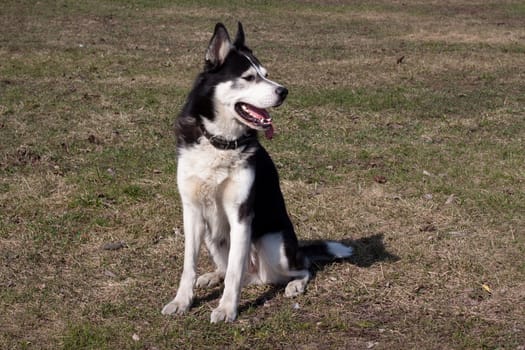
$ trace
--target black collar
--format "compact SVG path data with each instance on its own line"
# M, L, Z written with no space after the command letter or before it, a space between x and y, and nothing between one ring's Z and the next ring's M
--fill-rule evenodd
M243 136L235 140L230 140L232 141L226 139L221 136L214 135L208 132L205 128L201 123L200 128L203 134L215 148L222 150L233 150L237 148L248 144L257 139L256 134L252 133Z

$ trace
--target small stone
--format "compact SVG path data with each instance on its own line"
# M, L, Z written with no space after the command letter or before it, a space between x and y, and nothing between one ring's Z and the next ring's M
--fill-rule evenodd
M447 199L445 202L445 205L450 205L454 203L455 203L456 199L455 195L453 194L451 194Z
M105 276L112 278L117 278L117 275L111 271L107 270L105 270L104 273Z
M378 342L375 342L371 341L366 343L368 344L366 345L367 349L371 349L375 347L377 344L378 346Z
M377 183L381 184L385 184L387 182L387 178L386 177L381 175L376 175L378 176L374 176L374 181Z
M126 247L126 244L123 242L108 242L110 243L105 243L102 247L103 250L118 250Z

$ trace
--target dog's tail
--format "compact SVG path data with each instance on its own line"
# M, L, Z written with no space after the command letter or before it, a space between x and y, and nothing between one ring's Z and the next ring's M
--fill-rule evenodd
M304 256L305 256L311 261L327 261L339 259L345 259L350 257L353 253L353 248L349 246L339 242L331 241L315 241L311 242L305 242L300 244L300 250Z

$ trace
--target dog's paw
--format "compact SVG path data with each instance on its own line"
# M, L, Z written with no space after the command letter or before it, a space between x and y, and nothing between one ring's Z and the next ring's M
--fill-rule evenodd
M288 284L285 289L285 296L288 297L294 297L304 293L306 284L305 281L301 280L293 280L288 283Z
M236 310L223 307L218 306L220 307L218 307L212 311L211 316L211 323L228 322L232 322L236 319L237 315L237 314Z
M211 273L206 273L202 275L197 279L196 286L198 288L207 288L215 286L221 283L222 278L220 273L216 272L209 272Z
M169 303L165 305L161 311L163 315L174 315L172 314L181 315L187 313L190 307L191 302L181 302L176 299L174 299Z

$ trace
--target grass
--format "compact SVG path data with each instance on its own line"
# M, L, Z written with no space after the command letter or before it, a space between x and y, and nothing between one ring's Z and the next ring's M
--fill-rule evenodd
M6 1L0 10L0 285L0 348L15 349L331 348L520 349L525 345L525 235L525 166L523 160L525 125L523 70L524 6L519 2L426 2L256 1L95 1ZM331 238L350 241L357 255L349 262L319 266L306 294L293 300L284 298L282 289L268 285L243 289L239 319L232 325L210 325L208 316L220 297L221 288L197 292L196 304L188 316L180 318L160 316L161 306L173 297L182 266L182 214L176 186L176 165L172 124L199 69L214 23L222 20L232 29L238 19L244 21L248 42L275 79L291 89L287 103L273 112L277 134L272 142L264 141L279 169L288 209L301 239ZM211 269L208 259L201 259L200 271ZM111 242L122 242L118 249L104 249Z

